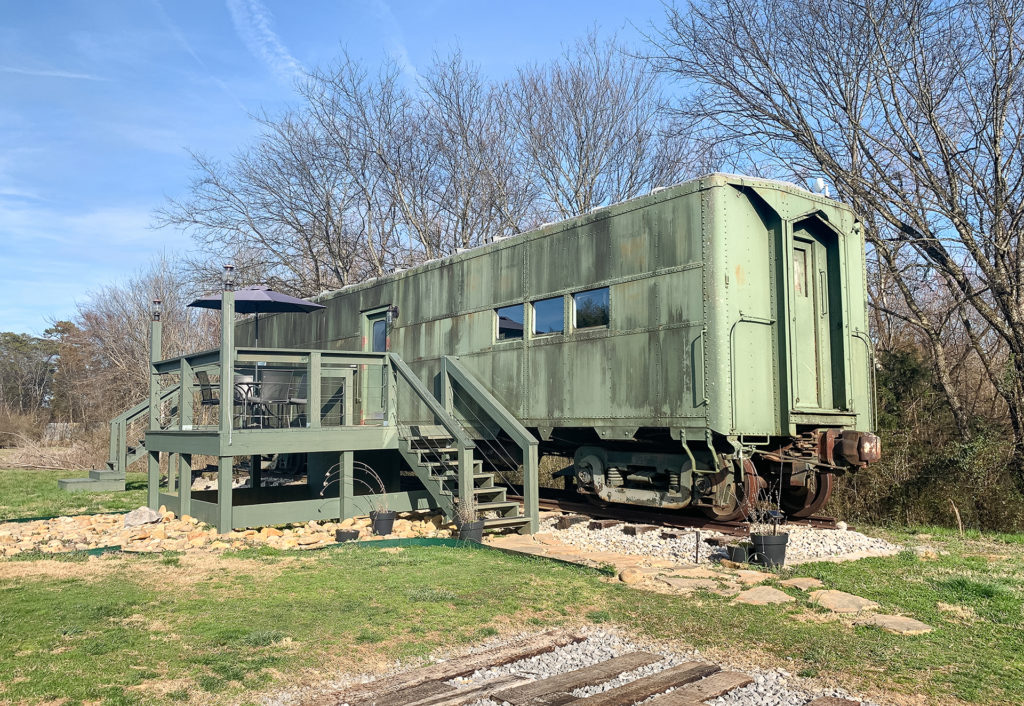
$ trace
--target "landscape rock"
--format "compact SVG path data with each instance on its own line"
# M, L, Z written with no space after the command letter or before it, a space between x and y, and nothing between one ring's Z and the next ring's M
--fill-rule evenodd
M161 514L151 508L144 506L140 507L126 514L124 520L123 527L128 528L137 527L148 524L159 522L162 520Z
M619 581L628 585L634 585L642 581L645 578L644 573L635 568L626 568L619 573Z
M758 586L742 592L737 595L733 602L754 605L782 604L795 601L795 598L778 589L765 586Z
M810 601L832 612L845 614L856 613L875 609L879 606L876 602L848 593L836 590L817 590L810 594Z

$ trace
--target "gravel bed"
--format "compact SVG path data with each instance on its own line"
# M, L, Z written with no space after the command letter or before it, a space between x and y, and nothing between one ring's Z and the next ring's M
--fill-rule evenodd
M709 546L703 539L724 536L720 533L701 530L699 543L696 532L672 529L679 537L662 538L662 531L655 530L634 536L625 534L622 529L623 525L594 530L587 529L587 523L580 523L564 530L555 529L556 519L549 519L541 524L541 532L549 532L563 543L589 551L603 551L648 556L680 563L694 563L695 550L699 549L701 562L707 562L713 557L725 557L725 550Z
M447 683L458 688L465 688L489 679L511 675L541 679L601 662L632 651L642 650L663 656L661 661L623 674L614 679L599 685L573 690L573 695L579 698L587 697L686 662L703 660L698 650L672 652L658 646L630 640L612 631L593 630L585 641L517 662L476 672L470 676L453 680ZM802 688L800 679L781 669L767 670L742 668L738 670L751 676L755 682L709 702L712 706L803 706L815 698L829 696L859 700L842 689L823 690ZM479 699L470 706L504 706L498 702L488 699ZM879 706L873 702L861 700L863 706ZM725 670L729 665L720 665Z
M699 545L696 531L674 530L678 537L663 537L661 531L652 531L633 536L625 533L622 525L591 531L584 522L563 530L556 529L554 518L543 522L541 531L549 532L563 543L589 551L610 551L624 554L641 555L683 563L694 563L695 547L699 546L700 562L726 557L725 549L708 546L703 540L710 537L723 537L720 533L701 530ZM867 536L858 532L842 529L828 530L794 526L785 528L789 533L787 561L798 562L858 553L877 555L896 554L901 548L882 539Z

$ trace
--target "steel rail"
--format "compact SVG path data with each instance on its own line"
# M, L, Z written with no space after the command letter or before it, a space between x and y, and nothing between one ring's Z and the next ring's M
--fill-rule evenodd
M541 496L539 504L541 510L555 511L589 516L595 519L610 519L631 523L660 525L668 528L709 530L732 536L749 536L749 524L741 521L722 522L708 518L640 506L629 506L612 504L602 507L586 502L581 502L558 496L549 491ZM798 527L809 527L819 529L834 529L838 526L834 518L820 516L804 519L798 519L787 522L785 526ZM506 496L511 501L522 501L521 496L511 493Z

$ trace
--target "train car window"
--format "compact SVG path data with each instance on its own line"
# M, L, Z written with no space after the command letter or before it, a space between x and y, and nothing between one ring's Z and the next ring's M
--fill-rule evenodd
M500 308L496 310L497 322L497 339L501 340L522 339L524 334L524 305L514 305Z
M575 328L609 327L610 311L609 288L605 287L578 293L573 295L574 308Z
M386 323L384 319L374 320L372 326L372 351L377 352L382 352L386 351L387 343L387 338Z
M799 248L795 248L793 252L793 260L794 290L797 295L804 296L808 296L807 280L806 276L807 268L806 256L807 254L806 250Z
M560 334L564 332L564 306L562 297L557 297L537 301L533 303L534 314L533 321L533 333L537 335Z

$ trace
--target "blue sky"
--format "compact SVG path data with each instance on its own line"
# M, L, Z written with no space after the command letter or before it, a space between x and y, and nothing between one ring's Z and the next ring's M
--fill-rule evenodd
M293 85L302 70L329 63L345 47L355 56L374 61L388 53L399 56L414 69L456 44L491 77L506 77L518 64L549 59L593 25L631 40L637 36L630 22L643 26L664 16L660 0L633 0L629 3L564 0L501 2L442 0L399 1L149 0L0 0L0 331L41 333L51 320L69 318L92 291L130 275L160 253L189 249L189 238L175 231L151 229L152 210L186 193L192 168L186 149L225 159L256 133L249 114L263 110L273 113L294 101Z

